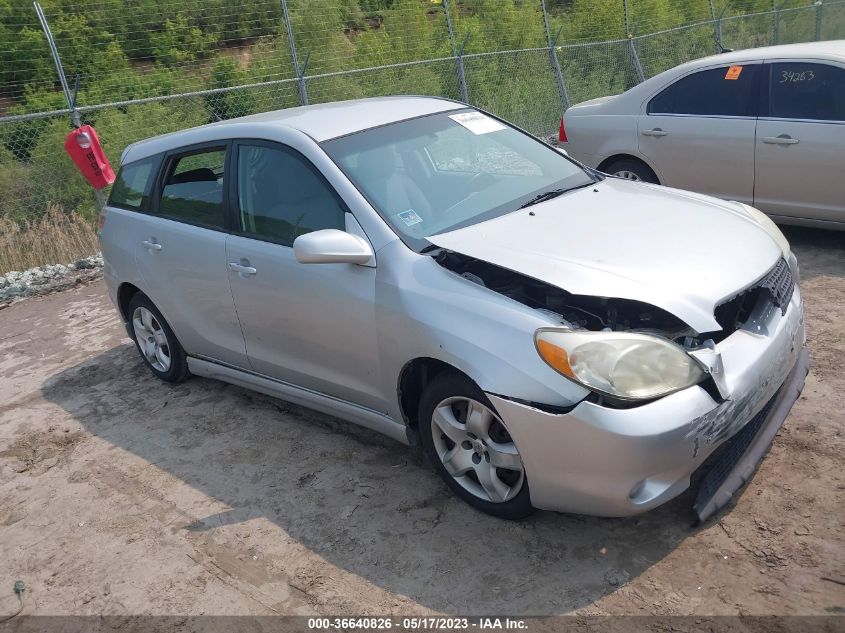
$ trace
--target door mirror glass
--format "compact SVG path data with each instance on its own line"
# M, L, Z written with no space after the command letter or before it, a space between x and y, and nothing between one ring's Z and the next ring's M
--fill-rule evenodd
M294 254L298 262L305 264L324 263L335 263L366 264L373 258L374 254L370 244L362 238L336 229L324 229L311 232L296 238L293 243Z

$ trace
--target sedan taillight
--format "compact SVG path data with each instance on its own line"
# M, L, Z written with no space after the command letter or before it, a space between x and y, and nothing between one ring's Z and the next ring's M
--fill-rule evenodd
M559 142L568 142L567 136L566 134L564 120L563 115L561 118L559 132Z

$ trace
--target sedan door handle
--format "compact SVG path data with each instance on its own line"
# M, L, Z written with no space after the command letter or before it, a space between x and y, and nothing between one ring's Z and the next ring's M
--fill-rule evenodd
M644 136L662 137L667 135L669 133L659 128L655 128L650 130L644 130L640 133Z
M254 275L257 273L257 269L253 267L246 265L241 264L237 262L229 262L228 265L229 269L242 275Z
M162 248L162 244L148 240L144 240L142 243L144 247L150 251L160 251Z
M775 137L763 137L763 142L767 144L790 145L799 143L799 139L792 138L791 136L785 134Z

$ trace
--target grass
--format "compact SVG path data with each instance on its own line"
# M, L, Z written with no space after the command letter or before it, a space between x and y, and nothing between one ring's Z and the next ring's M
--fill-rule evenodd
M50 205L46 213L38 219L22 223L0 216L0 275L13 270L21 271L33 267L61 263L68 263L97 253L99 248L96 230L89 220L74 212L66 213L58 205Z

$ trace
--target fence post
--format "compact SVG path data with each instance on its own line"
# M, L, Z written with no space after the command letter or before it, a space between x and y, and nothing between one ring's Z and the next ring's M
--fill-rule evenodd
M462 101L469 104L468 91L463 60L463 51L467 40L465 40L459 52L456 46L455 35L450 11L449 0L443 0L443 4L445 12L447 28L455 64L457 79Z
M59 80L61 84L68 107L71 112L71 121L74 128L78 128L82 125L79 111L77 108L77 97L79 78L77 75L73 93L71 93L59 54L48 22L41 6L36 0L33 5L45 36L51 53ZM105 199L101 190L94 189L95 198L100 209L105 206Z
M816 17L815 26L815 41L821 41L822 24L823 0L817 0L814 2L815 8Z
M717 53L721 54L724 50L721 43L721 19L722 13L717 17L714 4L714 0L709 0L709 6L714 27L714 35L716 50Z
M294 36L291 24L290 17L286 0L280 0L287 33L293 66L296 74L300 101L301 105L309 105L307 90L304 74L304 70L300 65L298 61L297 52Z
M623 6L625 22L625 30L629 52L637 77L639 84L645 81L644 72L634 44L634 33L631 32L627 0L623 0Z
M773 23L772 40L772 45L776 45L779 43L780 21L780 7L776 6L776 0L772 0Z
M551 37L545 0L541 0L541 4L543 13L543 18L547 39L551 64L554 71L563 110L568 109L570 104L569 98L562 72L556 52L556 46L562 27L558 31L553 40Z

